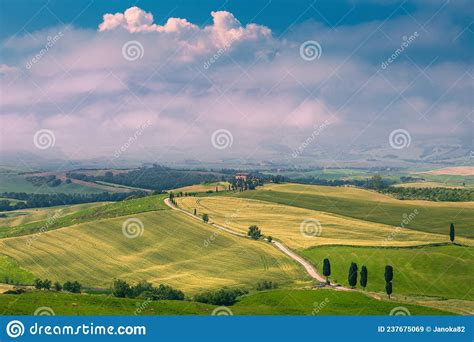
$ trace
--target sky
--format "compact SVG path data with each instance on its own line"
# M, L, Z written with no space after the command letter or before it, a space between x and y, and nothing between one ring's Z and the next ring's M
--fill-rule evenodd
M1 127L0 154L19 150L74 159L102 158L118 161L129 158L161 161L182 159L221 160L228 158L287 159L298 164L298 158L324 151L331 155L360 146L377 146L393 154L410 155L410 149L443 143L473 151L473 59L474 39L473 6L467 1L410 0L404 1L376 0L360 1L113 1L2 1L0 5L0 113Z

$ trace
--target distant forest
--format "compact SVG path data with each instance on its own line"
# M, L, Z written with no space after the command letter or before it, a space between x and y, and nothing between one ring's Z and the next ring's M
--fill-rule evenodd
M77 204L83 203L109 201L121 201L128 198L141 197L146 195L146 192L140 191L134 191L136 192L118 193L111 193L105 192L97 194L66 194L62 193L50 194L37 194L9 192L0 193L0 197L4 197L21 201L12 205L8 199L0 200L0 211L7 211L30 208Z
M80 180L94 182L99 181L117 184L121 185L161 191L206 182L224 180L228 177L222 172L191 170L177 170L158 165L154 165L151 167L142 167L138 169L123 173L115 174L111 172L107 172L103 175L96 176L88 175L78 172L73 172L67 173L67 177Z

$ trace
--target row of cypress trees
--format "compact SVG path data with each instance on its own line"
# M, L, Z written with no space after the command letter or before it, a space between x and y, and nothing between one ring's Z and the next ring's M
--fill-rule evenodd
M386 284L385 289L389 299L393 290L392 284L393 276L393 267L390 265L385 265L385 271L384 276ZM358 272L358 266L356 263L352 262L349 268L348 278L348 282L351 288L355 288L357 284ZM360 273L360 285L365 291L368 281L368 270L366 266L362 266ZM329 259L325 258L323 261L323 274L326 278L326 283L328 284L330 283L328 278L331 274L331 265Z

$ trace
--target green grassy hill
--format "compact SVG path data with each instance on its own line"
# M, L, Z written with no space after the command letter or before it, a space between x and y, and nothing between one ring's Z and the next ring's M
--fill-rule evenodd
M251 294L227 309L234 315L389 315L392 310L402 307L407 310L413 315L444 315L453 313L417 305L401 303L395 301L377 300L356 292L339 292L328 290L277 290ZM32 315L36 309L43 307L49 308L57 315L211 315L214 309L219 310L217 306L187 301L148 301L140 299L117 298L105 295L96 295L59 293L42 291L27 293L19 295L0 295L0 315Z
M474 294L471 290L473 278L474 262L472 255L474 248L451 245L413 248L380 248L337 246L323 246L306 250L302 254L316 266L322 267L323 258L329 258L331 262L331 278L348 287L348 272L351 262L356 262L360 269L364 264L368 269L368 291L384 292L385 281L384 276L385 265L392 265L394 269L393 290L395 294L417 295L474 300Z
M204 289L228 286L254 286L259 280L273 280L282 285L306 280L307 276L300 266L269 244L247 240L222 233L209 225L194 220L171 210L160 210L128 216L84 223L39 234L32 241L30 236L0 239L0 249L2 253L15 259L21 267L42 278L46 278L56 281L77 280L89 287L109 287L114 278L121 278L134 282L144 279L154 283L165 283L182 290L188 294ZM128 238L123 232L123 225L126 219L138 219L143 225L143 234L135 238Z
M317 211L263 201L223 196L212 196L208 197L188 197L178 198L177 201L180 207L192 213L195 208L198 214L208 213L211 221L233 228L246 234L249 225L257 224L264 234L282 241L292 248L301 249L317 245L337 244L367 246L404 246L437 243L443 243L449 241L449 237L445 235L427 233L409 229L397 229L393 226ZM319 224L312 227L312 220L318 220ZM466 243L471 243L469 239L458 239ZM315 229L315 235L311 234L311 228ZM304 234L305 228L310 233Z
M396 226L400 226L405 218L417 210L417 213L411 221L404 223L405 227L421 231L448 235L450 223L455 223L458 235L473 238L474 234L472 227L474 220L474 202L439 202L404 200L400 200L372 191L348 187L337 187L291 184L276 184L274 185L266 185L258 190L236 193L235 196L239 197L259 200L342 215L368 221Z

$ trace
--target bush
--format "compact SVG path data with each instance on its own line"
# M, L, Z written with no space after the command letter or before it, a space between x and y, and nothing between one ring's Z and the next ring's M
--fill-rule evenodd
M234 304L239 296L240 296L249 292L241 289L231 289L223 288L216 291L210 291L199 294L194 297L194 301L208 304L229 306Z
M271 289L274 289L278 287L279 286L275 283L271 281L263 280L265 281L259 282L257 283L256 290L259 291Z
M135 285L130 285L124 280L118 279L114 281L112 289L112 294L117 297L142 298L148 298L154 300L184 300L184 294L183 292L172 287L167 285L161 284L157 287L155 287L150 283L145 281L141 281Z
M63 286L63 289L66 291L73 293L80 293L82 288L82 286L79 282L75 281L74 282L66 281Z
M249 235L252 239L257 240L262 236L262 234L260 230L257 225L253 225L248 228L248 237Z

